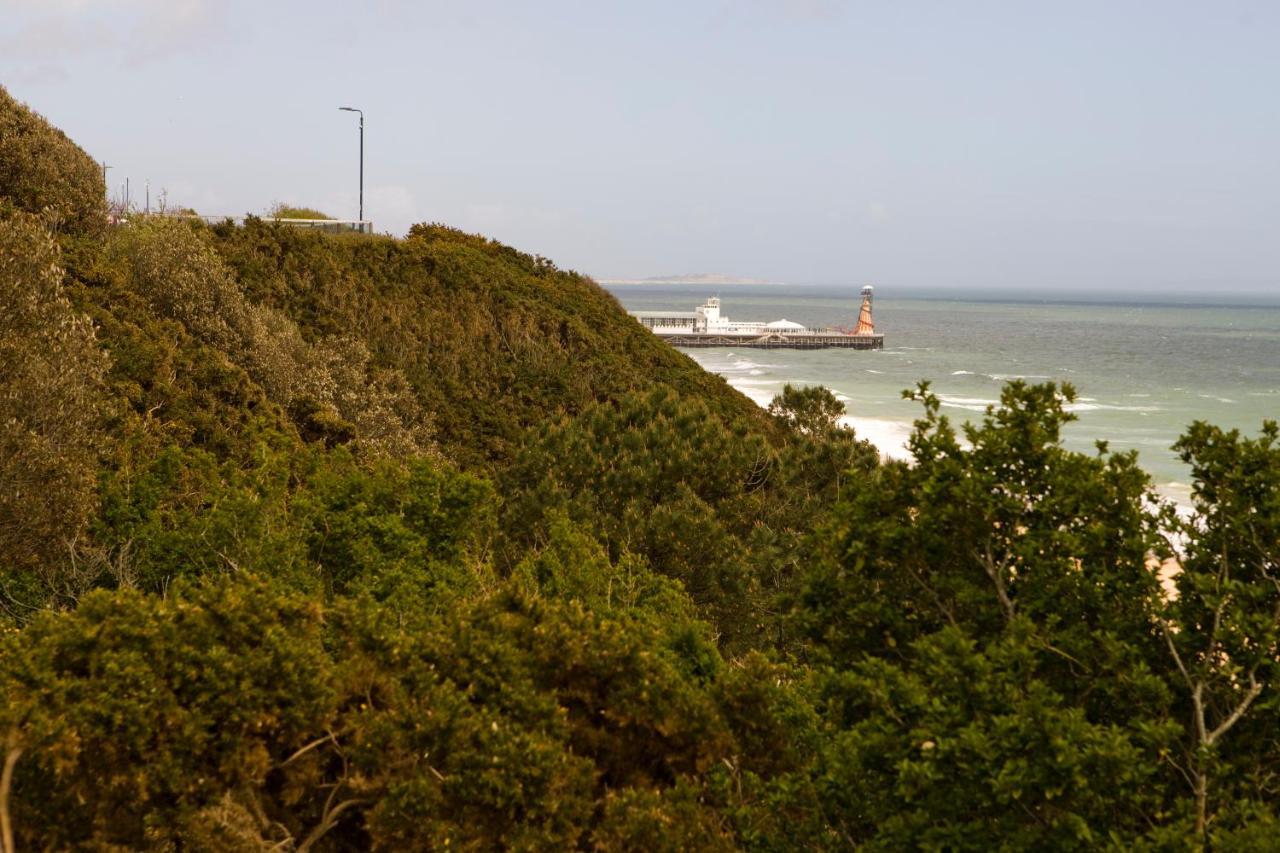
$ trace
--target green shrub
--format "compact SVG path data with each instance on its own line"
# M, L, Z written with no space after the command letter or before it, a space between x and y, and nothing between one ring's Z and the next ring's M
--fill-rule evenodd
M276 202L268 212L268 217L275 219L302 219L329 220L333 218L313 208L288 205L282 202Z
M12 617L20 614L23 606L41 606L49 595L76 596L92 578L74 578L73 548L83 533L92 509L105 417L109 408L103 380L108 364L90 321L73 310L65 295L57 245L34 215L18 213L0 218L0 378L0 574L4 583L16 582L37 598L20 597L4 606ZM25 579L13 577L9 572L23 572ZM40 575L33 588L31 572Z
M106 191L101 169L88 154L43 118L16 100L0 85L0 209L7 205L17 210L42 215L50 225L73 234L100 234L106 224Z

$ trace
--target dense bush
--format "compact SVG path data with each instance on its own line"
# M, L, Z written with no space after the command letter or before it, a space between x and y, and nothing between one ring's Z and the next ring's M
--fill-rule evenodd
M147 217L112 235L104 271L131 285L159 317L175 320L199 341L230 358L262 388L268 398L290 412L305 436L335 443L355 442L368 450L399 456L425 452L432 446L429 420L397 371L372 367L370 354L361 339L339 333L308 340L295 322L283 311L252 302L210 244L207 233L185 221Z
M74 234L98 234L106 225L106 191L101 169L93 159L62 132L12 97L4 87L0 85L0 213L4 207L41 215L49 225Z
M99 454L109 403L103 381L108 363L89 320L75 312L65 296L57 245L34 214L15 213L0 217L0 383L0 586L0 607L11 614L52 595L76 596L80 585L72 575L76 545L90 518L100 461Z
M715 416L704 401L682 399L666 388L591 406L578 416L543 426L529 441L500 481L509 495L503 528L508 551L546 538L549 527L564 517L589 530L607 547L611 560L637 559L658 574L677 580L732 646L771 627L770 608L790 577L778 564L801 550L802 538L817 527L833 495L833 483L854 467L874 465L874 453L831 425L820 438L798 433L787 446L776 448L748 421L727 422ZM815 446L825 447L824 465L809 465Z
M501 591L483 595L406 633L366 599L329 608L244 577L191 587L178 585L167 599L127 593L89 595L73 614L46 615L3 642L0 684L6 697L0 727L20 731L25 755L14 793L14 819L23 845L160 845L187 842L206 850L300 844L324 838L328 848L560 848L598 844L632 847L661 828L674 839L710 839L728 846L732 829L712 807L705 789L725 762L774 765L778 757L752 750L780 745L750 736L761 711L758 687L739 678L692 675L644 619L595 617L582 608Z
M407 240L355 235L322 235L252 220L243 228L220 226L213 230L213 243L250 301L290 316L308 340L337 337L358 339L369 350L372 368L399 376L423 409L431 413L437 442L447 455L467 467L503 465L515 454L527 429L564 413L577 413L596 402L662 386L699 397L720 417L752 423L759 432L771 429L762 413L718 378L701 372L691 360L665 346L619 310L616 300L585 277L556 270L549 262L474 236L438 226L416 226Z

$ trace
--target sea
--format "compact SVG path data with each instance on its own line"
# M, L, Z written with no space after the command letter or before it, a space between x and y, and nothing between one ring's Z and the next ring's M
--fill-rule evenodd
M739 348L686 349L686 354L764 407L786 384L827 386L846 406L845 422L889 457L910 459L905 443L921 407L901 394L926 379L953 421L980 420L1007 381L1071 383L1078 397L1069 408L1079 418L1065 429L1064 444L1071 449L1094 453L1096 440L1106 440L1112 450L1135 450L1160 493L1185 508L1191 501L1191 474L1170 446L1197 419L1255 436L1265 419L1280 419L1280 297L1187 300L1121 292L1079 300L1066 296L1032 299L995 295L961 298L942 292L899 292L878 287L873 308L877 331L885 335L884 350L758 350ZM692 310L710 294L722 297L722 314L736 320L790 320L813 326L855 324L861 286L731 285L709 293L707 285L606 285L627 310Z

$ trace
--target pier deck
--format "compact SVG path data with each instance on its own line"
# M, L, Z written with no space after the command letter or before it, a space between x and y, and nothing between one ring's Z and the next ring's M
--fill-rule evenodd
M660 334L659 337L676 347L693 348L725 347L771 349L812 349L843 348L869 350L883 348L884 342L883 335L877 334L870 335L822 334L763 334L696 333L680 334Z

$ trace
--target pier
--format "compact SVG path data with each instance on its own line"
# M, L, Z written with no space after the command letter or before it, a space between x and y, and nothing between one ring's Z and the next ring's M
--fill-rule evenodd
M884 344L884 336L880 334L862 335L835 333L824 330L811 332L783 334L742 334L720 333L662 334L662 338L673 346L693 348L724 347L770 349L816 349L841 348L865 350L882 349Z
M700 348L725 347L767 349L816 349L839 348L865 350L883 349L884 336L875 332L872 311L873 287L864 287L856 327L809 327L784 319L771 322L732 321L720 313L720 298L711 296L693 312L665 311L631 312L638 322L675 347Z

